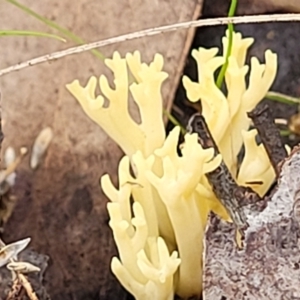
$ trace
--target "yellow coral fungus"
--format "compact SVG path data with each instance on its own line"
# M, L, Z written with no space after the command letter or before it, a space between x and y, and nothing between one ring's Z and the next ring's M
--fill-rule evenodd
M193 82L186 76L183 77L183 84L186 89L189 100L194 102L200 100L202 105L202 112L204 116L226 164L231 171L233 176L236 176L237 166L237 156L241 148L243 140L242 135L242 130L248 130L250 123L250 119L246 117L246 113L252 110L263 98L269 89L276 75L277 65L277 55L268 50L265 52L265 64L260 64L257 58L253 57L251 63L248 88L246 85L246 76L250 67L245 65L245 60L247 49L252 43L254 39L242 39L241 33L234 33L233 38L232 53L229 59L228 67L225 76L226 85L228 92L227 96L220 91L215 82L214 77L215 71L224 63L226 52L221 57L216 56L218 49L213 49L207 50L203 48L197 50L193 50L192 54L196 61L198 66L198 82ZM227 49L228 38L224 36L223 41L224 49Z
M95 92L97 81L96 77L91 77L86 87L82 87L77 80L67 85L68 90L77 98L87 115L98 124L118 143L125 153L130 156L138 150L142 151L144 155L148 156L156 149L161 146L165 138L165 131L162 117L162 98L160 90L163 82L168 75L161 70L163 59L161 55L156 55L153 62L149 65L140 62L140 55L137 51L133 55L129 54L125 58L121 58L119 53L115 52L112 59L105 60L105 64L111 69L114 75L114 89L109 86L108 80L103 74L99 79L99 84L102 94L109 100L109 104L107 108L104 107L104 97L100 95L96 97ZM141 123L139 124L131 118L128 110L129 90L132 94L135 101L140 111ZM127 63L131 71L137 82L128 86L128 78Z
M221 56L217 56L218 49L198 49L192 53L198 64L198 82L193 82L187 77L182 78L188 97L192 101L201 100L204 116L222 154L214 158L214 149L202 149L195 134L187 134L180 155L177 151L179 139L179 128L175 127L166 138L162 115L162 105L161 86L167 75L163 70L163 57L157 54L150 65L141 62L140 53L128 54L123 59L118 53L114 53L113 58L106 61L106 65L114 72L114 88L111 88L106 77L100 75L99 84L103 96L95 94L97 79L92 76L86 87L82 87L77 80L67 86L68 90L77 98L87 115L98 124L119 144L126 154L119 163L119 186L115 189L108 175L104 175L101 180L102 189L112 202L107 205L110 217L110 224L119 252L119 258L114 257L111 264L112 270L123 286L138 299L172 300L175 293L184 299L195 296L200 299L202 286L202 244L207 217L211 209L228 220L228 215L212 191L205 174L215 169L223 159L240 185L250 185L263 196L275 177L264 148L255 141L256 130L248 131L250 122L246 114L262 99L272 83L277 70L277 56L268 50L265 55L267 61L261 65L256 58L252 58L248 86L245 78L249 70L245 63L246 52L254 39L243 39L240 33L234 33L232 51L225 77L227 95L217 88L215 81L215 72L224 62L225 53ZM130 94L139 108L140 122L132 118L128 110ZM237 155L244 143L245 154L238 173ZM128 70L133 76L136 82L129 84ZM224 49L227 49L228 37L223 38ZM108 107L104 107L104 97L109 101ZM258 186L252 185L259 180L263 184ZM130 163L135 175L130 174ZM134 200L132 208L130 198Z

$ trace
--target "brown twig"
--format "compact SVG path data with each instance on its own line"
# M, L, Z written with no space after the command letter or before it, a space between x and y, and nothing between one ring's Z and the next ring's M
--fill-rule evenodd
M177 89L180 81L182 77L182 70L183 70L186 63L186 58L187 58L190 51L190 48L195 35L195 28L191 28L186 32L186 37L182 51L178 62L176 66L174 77L168 94L166 103L167 103L166 109L169 113L170 112L173 106L174 95L175 95ZM201 12L202 7L202 3L197 3L194 9L192 20L197 20ZM165 121L167 121L167 118L165 118Z
M0 178L0 183L2 183L1 180L3 181L4 180L11 174L14 172L15 172L16 168L19 166L22 161L24 157L27 153L27 148L23 147L20 149L20 153L19 155L4 171L2 178Z
M238 186L224 162L222 161L218 168L211 172L206 174L207 177L212 187L213 191L219 200L223 205L242 236L244 236L244 231L248 226L246 217L240 202L245 201L244 198L249 198L249 196L259 199L259 196L249 188ZM199 141L203 148L213 148L215 152L214 156L219 154L218 148L211 134L204 118L198 112L191 117L187 128L190 132L194 132L198 134Z
M105 46L135 39L152 36L166 32L170 32L182 29L186 29L190 28L199 27L219 25L225 25L230 23L234 24L251 23L273 22L277 22L300 21L300 14L276 14L272 15L259 15L236 17L226 17L201 20L184 22L152 28L119 36L98 41L60 51L55 52L20 63L1 70L0 71L0 76L35 65L49 61L52 61L67 56L80 53Z
M277 177L279 176L278 164L284 160L287 156L287 152L281 139L279 131L271 115L269 108L267 104L258 106L252 111L248 113L249 118L251 118L255 127L257 130L268 155L270 161L276 173Z
M26 291L27 294L30 300L39 300L34 291L33 290L33 289L30 283L27 279L26 276L20 273L17 275L22 285Z
M22 299L25 293L25 290L22 285L18 279L19 278L16 278L13 283L13 285L6 298L6 300L11 300Z

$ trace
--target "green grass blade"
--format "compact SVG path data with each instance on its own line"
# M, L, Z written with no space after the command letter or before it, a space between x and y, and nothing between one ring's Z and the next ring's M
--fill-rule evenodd
M228 59L231 54L234 26L233 24L229 23L228 26L229 35L228 36L228 46L225 59L225 62L222 67L218 75L216 83L219 89L223 86L222 85L227 67L228 67ZM235 14L236 9L237 5L237 0L231 0L230 8L229 10L228 17L233 17Z
M85 44L85 41L67 29L62 27L55 22L52 21L40 15L26 6L22 4L15 0L5 0L8 2L13 5L17 7L29 15L37 19L51 28L55 29L62 34L67 38L75 42L80 45ZM103 54L97 50L94 50L96 49L90 51L98 58L102 60L106 59L105 58Z
M167 110L163 110L164 115L166 115L169 121L175 126L179 126L182 134L184 134L182 135L186 134L187 131L186 130L176 118L170 114Z
M270 100L279 102L287 104L300 104L300 98L298 98L286 95L281 93L271 91L267 93L265 97L266 98Z
M291 135L291 131L287 130L280 130L280 135L283 137Z
M62 41L62 42L66 42L67 41L63 38L53 34L51 34L40 32L33 31L19 30L0 30L0 37L3 36L25 36L42 37L51 38Z

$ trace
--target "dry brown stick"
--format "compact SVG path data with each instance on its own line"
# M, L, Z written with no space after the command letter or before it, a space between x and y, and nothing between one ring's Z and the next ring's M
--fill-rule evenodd
M13 283L13 285L7 296L6 300L11 300L22 299L25 293L25 289L24 288L18 279L19 278L16 278Z
M287 152L282 142L279 130L276 125L271 115L269 108L267 104L258 106L252 111L248 113L249 118L251 118L255 127L257 130L268 155L270 161L276 173L277 177L279 176L278 164L284 160L287 156Z
M0 76L38 64L55 60L67 56L87 51L109 45L145 37L152 36L166 32L170 32L182 29L186 29L190 28L199 27L219 25L225 25L230 23L234 24L251 23L273 22L277 22L300 21L300 14L276 14L272 15L259 15L236 17L226 17L192 21L185 22L162 26L139 31L90 43L83 45L74 47L59 51L22 62L4 69L0 70Z
M22 285L26 291L27 294L30 300L39 300L34 291L30 283L27 279L26 276L20 273L17 275Z
M242 237L244 236L244 231L248 226L246 217L242 207L239 203L245 194L246 188L238 186L224 162L222 161L218 168L211 172L206 174L208 180L212 187L213 191L219 200L223 205L227 211L232 220L235 224ZM198 133L198 138L200 143L204 149L209 148L213 148L215 152L214 155L215 156L219 154L218 148L212 137L208 127L205 120L203 116L197 113L190 118L187 130L188 129L191 132Z
M174 79L171 86L168 94L166 103L167 103L166 109L169 113L171 110L173 105L174 97L176 91L178 87L180 81L182 77L182 70L183 70L186 63L186 59L190 51L190 48L195 35L195 28L190 28L187 32L186 37L180 58L176 66L174 77ZM201 12L202 5L199 4L201 3L197 3L194 9L192 20L196 20L199 16ZM165 118L165 125L168 120L166 116Z
M15 172L16 168L19 166L27 152L28 151L27 148L23 147L20 149L20 153L16 159L4 170L3 175L0 179L0 183L2 183L1 180L5 180L11 173Z

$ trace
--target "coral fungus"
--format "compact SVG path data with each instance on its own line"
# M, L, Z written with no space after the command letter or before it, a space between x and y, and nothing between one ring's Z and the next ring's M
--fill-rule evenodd
M202 288L202 247L204 231L209 211L214 211L228 220L228 215L212 191L205 174L215 169L223 159L239 184L246 185L250 182L262 181L263 185L251 187L261 195L265 193L275 176L264 148L255 142L256 130L248 131L250 123L246 113L254 108L262 99L270 87L275 77L277 68L277 57L268 49L265 54L265 64L260 64L256 58L252 58L250 68L245 63L247 50L254 40L250 38L243 39L240 33L235 33L229 62L225 77L227 96L215 84L215 72L224 63L226 53L217 57L218 49L201 49L191 52L198 65L198 82L192 82L187 76L182 79L190 101L201 101L203 114L222 154L214 158L213 149L203 149L198 142L196 134L186 134L180 156L177 151L179 135L179 128L175 127L166 138L162 115L162 104L161 85L168 75L162 71L163 57L157 54L150 65L141 62L140 53L128 54L123 58L116 52L112 58L104 61L114 74L114 88L110 87L107 79L104 75L100 76L99 84L102 95L95 96L97 79L93 76L85 87L81 87L77 79L66 87L77 98L87 115L98 124L118 143L125 153L119 165L119 187L115 189L108 175L104 175L101 180L102 189L111 201L108 205L110 224L119 253L119 258L114 257L111 264L113 272L124 287L138 299L172 300L175 294L184 299L194 296L200 297ZM132 118L128 110L128 104L130 92L140 111L140 123ZM237 156L243 144L245 148L245 154L238 173L238 163ZM227 49L228 38L224 36L222 48ZM129 69L136 82L129 84ZM109 101L108 107L104 107L104 96ZM134 172L134 177L130 172L130 163ZM248 85L245 77L249 73ZM130 198L134 200L132 208Z

